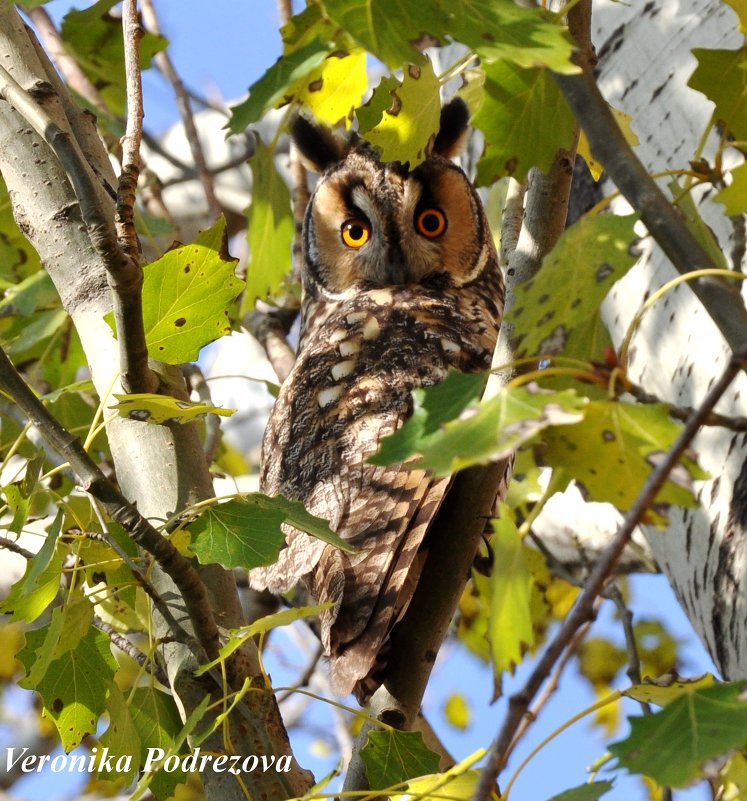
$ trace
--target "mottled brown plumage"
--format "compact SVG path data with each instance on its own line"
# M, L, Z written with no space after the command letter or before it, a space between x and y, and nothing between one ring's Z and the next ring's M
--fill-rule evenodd
M301 117L294 134L300 150L322 172L304 222L303 310L302 333L297 362L281 390L267 427L263 444L262 491L303 501L310 512L328 519L333 530L359 548L352 556L294 529L287 530L287 544L275 565L251 571L251 585L282 593L300 579L315 599L335 603L321 618L321 636L337 693L365 696L371 687L371 671L379 667L389 632L411 597L419 568L418 550L450 482L398 464L381 468L367 463L382 439L403 424L412 410L411 391L443 380L450 369L472 372L489 369L503 307L503 284L492 239L477 194L462 171L448 160L467 126L466 107L459 101L444 108L441 129L428 160L410 173L400 165L381 163L367 145L354 137L343 144Z

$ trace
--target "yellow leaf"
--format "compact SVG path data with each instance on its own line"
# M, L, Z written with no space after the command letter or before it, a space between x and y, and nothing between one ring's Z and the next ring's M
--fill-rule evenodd
M349 53L334 53L327 57L321 65L310 72L297 93L297 98L312 111L318 121L334 125L342 120L347 128L350 124L353 109L359 104L368 84L366 68L366 52L356 48Z
M454 728L461 730L466 730L469 726L471 722L471 711L467 699L460 693L457 692L450 695L444 706L444 713L447 720Z
M641 702L652 703L661 706L665 706L686 693L690 693L695 690L712 686L714 682L714 676L708 672L700 676L689 679L683 679L675 675L670 674L654 680L648 680L638 685L633 686L624 691L624 695Z
M23 627L17 623L9 623L4 625L0 629L0 680L5 682L11 680L20 667L19 663L15 660L15 654L20 650L24 643Z

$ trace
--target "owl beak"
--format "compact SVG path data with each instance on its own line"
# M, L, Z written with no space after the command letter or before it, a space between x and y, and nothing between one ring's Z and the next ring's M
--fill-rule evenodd
M390 253L390 257L387 262L385 269L386 275L386 285L395 285L405 283L406 267L402 253L399 247L392 247Z

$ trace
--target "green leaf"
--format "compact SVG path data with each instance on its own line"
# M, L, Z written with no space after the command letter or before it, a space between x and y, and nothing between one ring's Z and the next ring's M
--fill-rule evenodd
M129 784L137 777L141 763L142 742L138 731L133 721L129 705L121 691L114 682L110 688L110 692L107 702L107 710L110 722L109 726L100 738L101 747L108 748L115 759L120 756L131 756L131 766L128 771L109 774L105 771L100 772L100 777L105 780L109 780Z
M595 801L608 792L613 788L613 783L609 781L596 782L586 783L561 793L552 797L549 801Z
M41 629L45 633L42 642L37 646L32 666L25 680L31 688L38 685L47 671L51 669L52 664L67 652L75 649L91 627L93 616L93 608L90 602L80 596L75 602L64 604L53 609L50 623Z
M468 374L451 369L444 381L428 389L417 389L412 392L413 400L413 412L404 425L393 434L383 439L377 453L368 459L371 464L386 465L404 461L428 445L431 438L438 434L443 424L455 419L472 403L476 402L483 393L487 380L487 374L481 373Z
M731 171L731 181L730 185L721 190L714 196L714 200L724 204L726 214L732 216L745 213L747 210L747 161Z
M427 158L426 148L439 129L441 105L439 91L439 82L430 62L426 60L421 66L409 65L405 68L402 83L392 76L384 77L366 105L358 109L359 133L376 147L382 161L408 163L411 170Z
M736 50L695 48L691 51L699 63L687 84L704 95L715 104L714 117L736 140L747 141L747 70L745 66L747 55L743 47Z
M60 509L50 528L44 542L37 554L28 563L23 577L11 587L9 594L0 605L0 612L11 613L13 619L30 623L37 619L49 606L59 591L62 571L63 553L56 548L64 513Z
M513 671L514 667L521 662L525 650L534 643L534 638L530 605L533 579L524 556L522 538L507 508L501 504L499 518L493 521L494 532L491 542L494 555L494 566L491 578L492 587L488 631L495 681L500 679L501 674L506 670Z
M310 110L317 120L330 125L334 125L342 121L348 126L355 107L359 105L368 85L366 63L367 59L365 51L359 48L349 51L336 51L328 56L319 66L311 71L296 89L296 99Z
M719 684L685 693L656 714L630 719L631 732L628 738L609 746L610 752L617 757L620 765L633 773L642 773L652 778L661 786L683 787L700 775L705 762L721 755L734 748L740 748L747 743L747 703L744 699L745 682Z
M636 238L634 231L636 216L595 215L583 217L564 232L534 278L519 285L515 290L515 303L506 319L515 326L512 346L516 357L561 354L586 361L603 358L605 345L610 344L610 337L600 315L601 304L613 283L628 271L637 259L631 247ZM563 286L563 293L548 291L552 286Z
M192 244L171 250L145 268L143 292L143 318L146 334L146 340L151 357L170 364L176 364L196 360L203 346L230 332L228 308L240 293L243 282L234 275L236 260L228 255L227 248L225 219L221 217L212 227L200 233Z
M556 16L540 8L521 7L510 0L451 0L446 7L453 13L449 28L445 31L450 37L467 45L475 50L485 64L501 61L511 62L523 68L544 66L561 73L574 73L580 71L572 62L573 43L565 27L556 21Z
M0 289L13 285L34 274L41 269L41 263L37 252L20 231L13 215L12 206L5 182L0 175Z
M2 488L8 508L13 512L13 519L6 525L9 532L20 534L28 518L32 503L32 497L37 486L44 460L44 456L37 456L27 462L24 478Z
M248 227L249 261L247 269L247 285L242 304L242 314L251 309L257 299L276 293L291 268L291 251L295 228L291 210L290 193L284 180L275 167L272 150L257 139L257 146L250 162L253 178L252 201L248 211Z
M421 732L407 732L395 730L377 731L368 732L367 742L361 750L361 757L364 762L369 783L371 790L382 790L415 777L436 772L439 764L439 756L426 748Z
M121 20L110 13L111 9L119 0L100 0L84 10L72 10L63 18L61 32L67 53L75 58L116 116L124 116L126 111L126 87L124 63L124 51ZM143 69L148 68L154 55L167 47L167 39L144 31L140 41L140 64Z
M392 69L413 61L420 62L419 50L433 43L433 37L440 40L444 31L448 31L451 23L451 15L438 3L403 2L399 0L324 0L323 6L328 17L346 31L364 47Z
M161 425L169 423L176 423L185 424L204 417L209 414L214 414L224 416L230 416L238 410L228 409L200 402L184 401L168 396L146 393L135 393L127 395L113 394L118 403L110 404L107 408L116 410L121 417Z
M551 426L566 426L582 419L587 399L577 396L574 390L553 393L543 391L533 385L519 387L505 387L495 396L477 406L475 413L466 418L450 422L418 448L423 456L411 465L415 467L433 470L438 475L447 475L470 466L505 457L523 443L531 439L544 429Z
M260 634L264 634L273 629L291 624L299 620L315 616L321 612L334 606L334 602L330 601L322 604L285 609L279 612L264 616L246 626L230 630L228 639L220 648L218 657L211 662L201 665L196 671L196 675L203 675L216 665L225 660L247 640Z
M739 19L740 32L747 34L747 0L724 0L725 3L734 9Z
M294 52L283 56L256 82L249 88L249 98L231 108L231 115L227 127L232 133L239 133L260 119L266 111L283 103L294 94L301 82L308 76L311 71L322 63L329 53L329 45L316 37Z
M140 737L141 749L140 754L141 764L145 764L149 749L159 748L170 754L182 729L182 722L177 708L171 696L151 686L136 688L130 699L130 713L132 722ZM185 781L187 777L181 769L168 773L162 770L144 775L141 784L146 783L159 801L169 798L173 795L176 785Z
M16 285L8 288L3 301L3 314L17 314L26 318L38 310L59 308L60 302L56 289L48 273L44 270L40 270L32 274Z
M480 777L481 771L470 768L484 757L485 751L480 749L444 772L421 776L407 782L407 792L403 794L391 794L392 801L427 801L439 799L449 799L449 801L470 801L476 792Z
M39 691L46 714L53 720L58 730L63 746L67 752L78 746L85 736L96 732L97 723L106 706L106 700L117 665L111 653L108 636L95 629L90 629L74 650L68 651L51 663L38 684L32 685L28 678L36 658L36 654L45 637L45 628L26 632L27 645L17 656L26 669L27 677L18 682L21 687Z
M486 145L477 169L476 182L480 185L490 185L499 178L510 175L522 182L529 169L535 165L547 173L558 148L571 148L574 140L575 119L558 86L546 69L525 69L509 62L501 61L485 65L484 101L480 109L473 119L473 124L485 134Z
M547 464L563 470L566 476L574 478L590 500L612 502L621 512L629 509L653 467L666 453L683 427L670 418L665 404L636 404L613 400L601 400L588 403L582 421L569 426L550 428L544 434L546 446L544 457ZM694 507L696 503L691 482L708 476L686 457L675 468L650 509L659 515L654 519L661 520L660 514L670 505Z
M280 525L287 523L347 552L353 552L351 546L332 532L327 522L308 513L301 502L287 500L281 496L269 497L256 492L242 496L242 500L233 500L209 508L189 526L192 537L191 548L201 563L219 563L228 568L239 567L252 568L274 563L286 539Z

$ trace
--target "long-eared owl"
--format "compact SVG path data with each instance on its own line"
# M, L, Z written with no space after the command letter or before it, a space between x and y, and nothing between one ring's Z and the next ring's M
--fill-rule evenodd
M300 153L321 174L306 211L303 230L302 331L297 360L277 399L263 439L261 491L303 501L311 513L329 520L332 529L358 549L350 555L290 527L277 564L250 571L251 586L282 593L300 580L317 601L334 603L321 617L321 639L330 661L334 691L366 697L380 667L389 633L409 601L417 581L419 549L450 482L399 464L382 467L367 463L383 439L404 423L412 411L411 390L440 383L451 369L470 372L489 370L502 314L504 290L498 260L480 200L464 172L451 161L467 133L468 113L462 100L454 100L442 109L440 130L431 143L426 160L410 172L398 163L382 163L369 145L353 134L345 142L300 115L292 133Z

